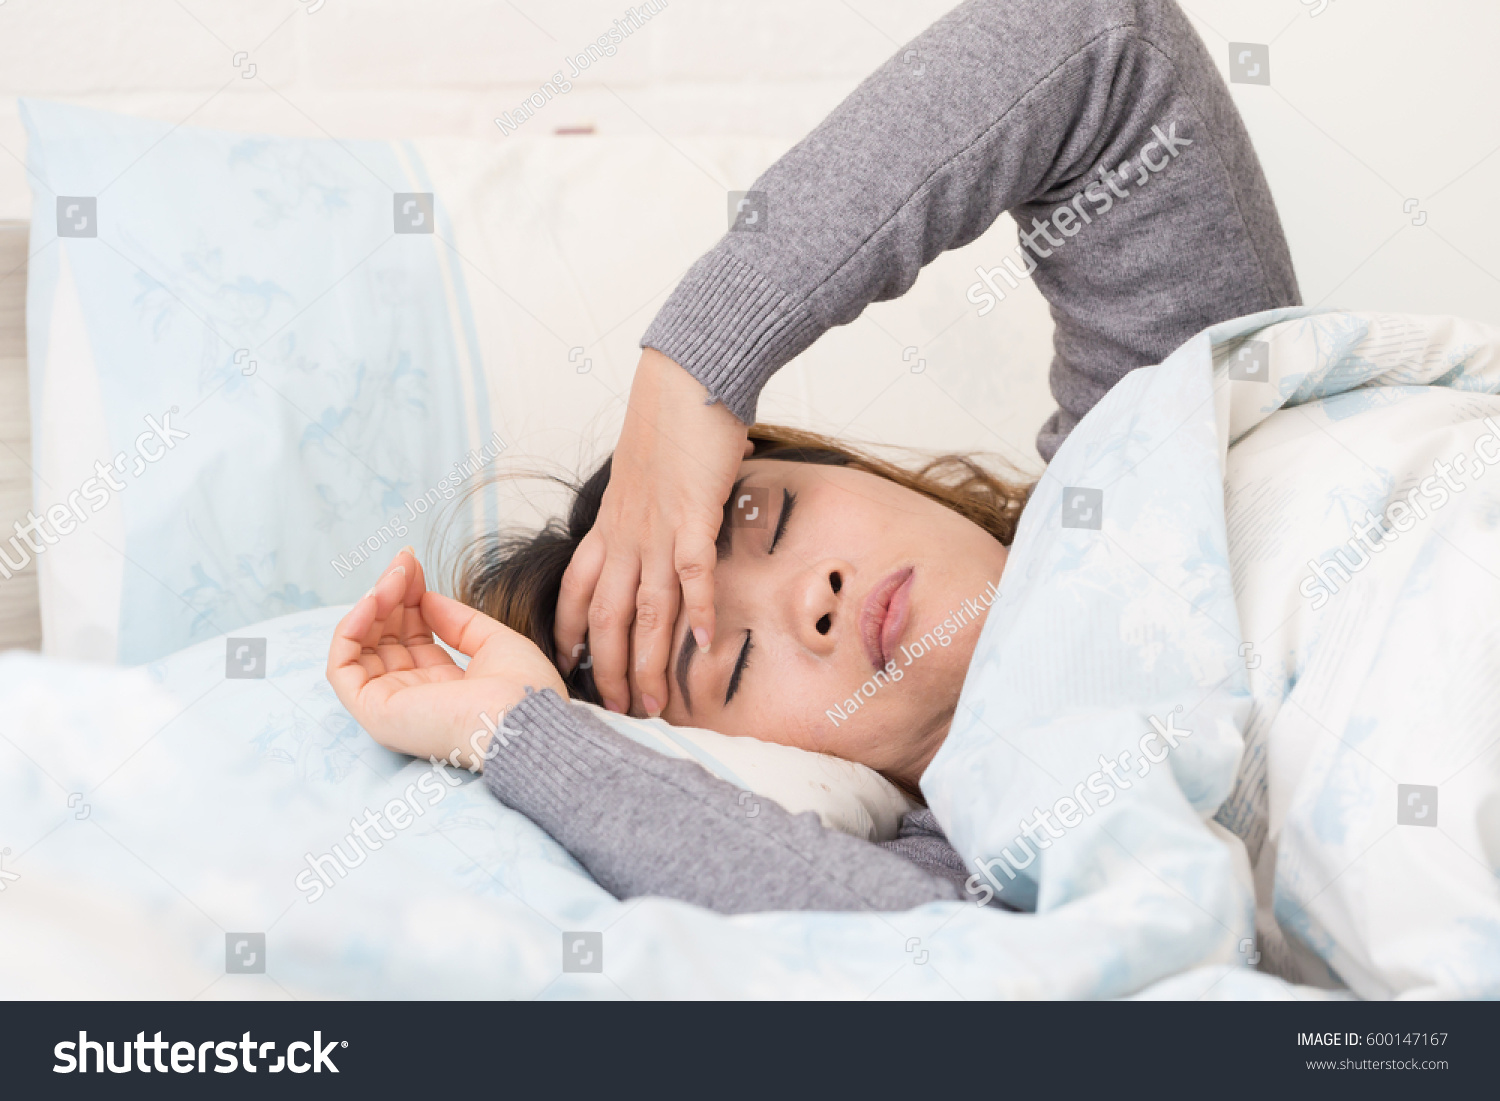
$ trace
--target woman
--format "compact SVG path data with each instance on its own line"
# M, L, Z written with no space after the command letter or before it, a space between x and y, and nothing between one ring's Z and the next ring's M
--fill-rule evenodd
M666 894L728 912L764 909L903 909L933 899L961 897L970 874L925 808L906 815L899 839L878 847L822 828L814 814L796 818L770 804L748 817L738 789L688 762L668 760L640 747L563 699L600 700L588 666L576 666L565 678L556 667L552 614L563 571L580 539L592 527L610 470L608 461L578 488L568 519L531 536L495 537L480 542L461 571L458 602L426 590L422 569L408 548L340 625L330 652L329 680L361 725L391 749L482 765L489 790L547 830L616 895ZM810 433L758 425L750 431L754 450L742 464L717 537L719 621L730 644L702 654L682 612L674 629L673 676L662 716L671 722L793 745L863 763L912 793L947 732L979 632L987 593L1000 577L1028 487L996 476L968 458L947 457L912 472ZM504 712L503 740L468 744L482 717ZM473 658L465 673L433 642L432 633ZM879 686L841 721L835 710L872 680ZM942 638L914 658L918 638Z
M1112 384L1213 322L1299 301L1285 242L1256 156L1220 77L1182 13L1170 0L970 0L903 49L754 185L768 211L761 232L732 232L687 275L648 329L618 449L580 491L567 525L530 543L493 545L465 574L464 596L485 612L427 591L420 566L407 551L340 625L330 651L329 680L364 729L393 749L466 761L478 717L506 710L502 745L482 766L490 791L546 829L617 897L660 893L720 910L901 908L964 895L968 875L928 811L909 814L897 841L877 847L766 806L750 818L731 787L688 762L660 759L564 701L571 692L613 707L842 755L873 766L913 791L946 733L980 625L930 653L838 727L826 715L897 652L999 578L1025 490L960 459L910 475L831 442L748 425L764 381L831 326L852 321L868 303L902 294L932 257L977 238L1004 210L1014 213L1027 246L1020 265L979 271L977 305L1029 274L1050 302L1057 329L1051 382L1060 406L1037 441L1046 459ZM473 658L462 672L432 640L432 632Z

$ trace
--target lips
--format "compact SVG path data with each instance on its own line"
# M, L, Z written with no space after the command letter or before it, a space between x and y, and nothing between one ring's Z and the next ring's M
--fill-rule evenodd
M875 669L883 668L891 660L908 622L910 588L915 569L908 567L893 573L880 582L868 595L861 611L860 622L860 634L867 657Z

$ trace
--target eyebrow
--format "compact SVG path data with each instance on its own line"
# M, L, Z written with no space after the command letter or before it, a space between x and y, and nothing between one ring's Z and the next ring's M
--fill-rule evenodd
M684 635L675 669L675 675L686 708L691 713L692 707L687 677L689 663L698 650L695 636L690 625Z

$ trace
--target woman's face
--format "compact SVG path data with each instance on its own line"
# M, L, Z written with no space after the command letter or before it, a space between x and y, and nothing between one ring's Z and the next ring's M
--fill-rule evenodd
M946 736L991 595L1006 562L1007 548L975 524L939 503L873 474L846 468L752 458L744 462L726 510L715 576L716 632L710 653L694 644L684 611L675 624L668 670L669 699L661 715L669 722L801 747L853 760L915 784Z

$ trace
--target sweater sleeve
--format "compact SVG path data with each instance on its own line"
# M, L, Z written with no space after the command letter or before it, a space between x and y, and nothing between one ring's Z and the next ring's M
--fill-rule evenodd
M607 891L622 899L648 895L672 897L726 913L778 910L902 910L932 901L967 897L950 875L932 875L915 863L871 843L823 827L812 811L793 816L771 801L749 797L691 761L666 758L620 735L583 709L568 705L550 690L530 695L508 713L483 768L484 783L501 802L525 815L567 849Z
M1289 253L1267 184L1227 89L1194 30L1171 0L968 0L903 48L753 184L756 220L744 219L688 271L641 339L685 367L742 421L753 421L760 391L772 374L832 327L852 322L869 303L902 295L936 255L972 241L1008 210L1031 245L1006 258L1011 267L978 267L967 297L981 316L1029 275L1049 302L1056 327L1050 383L1060 407L1038 438L1047 460L1078 420L1128 370L1156 362L1210 323L1300 301Z

